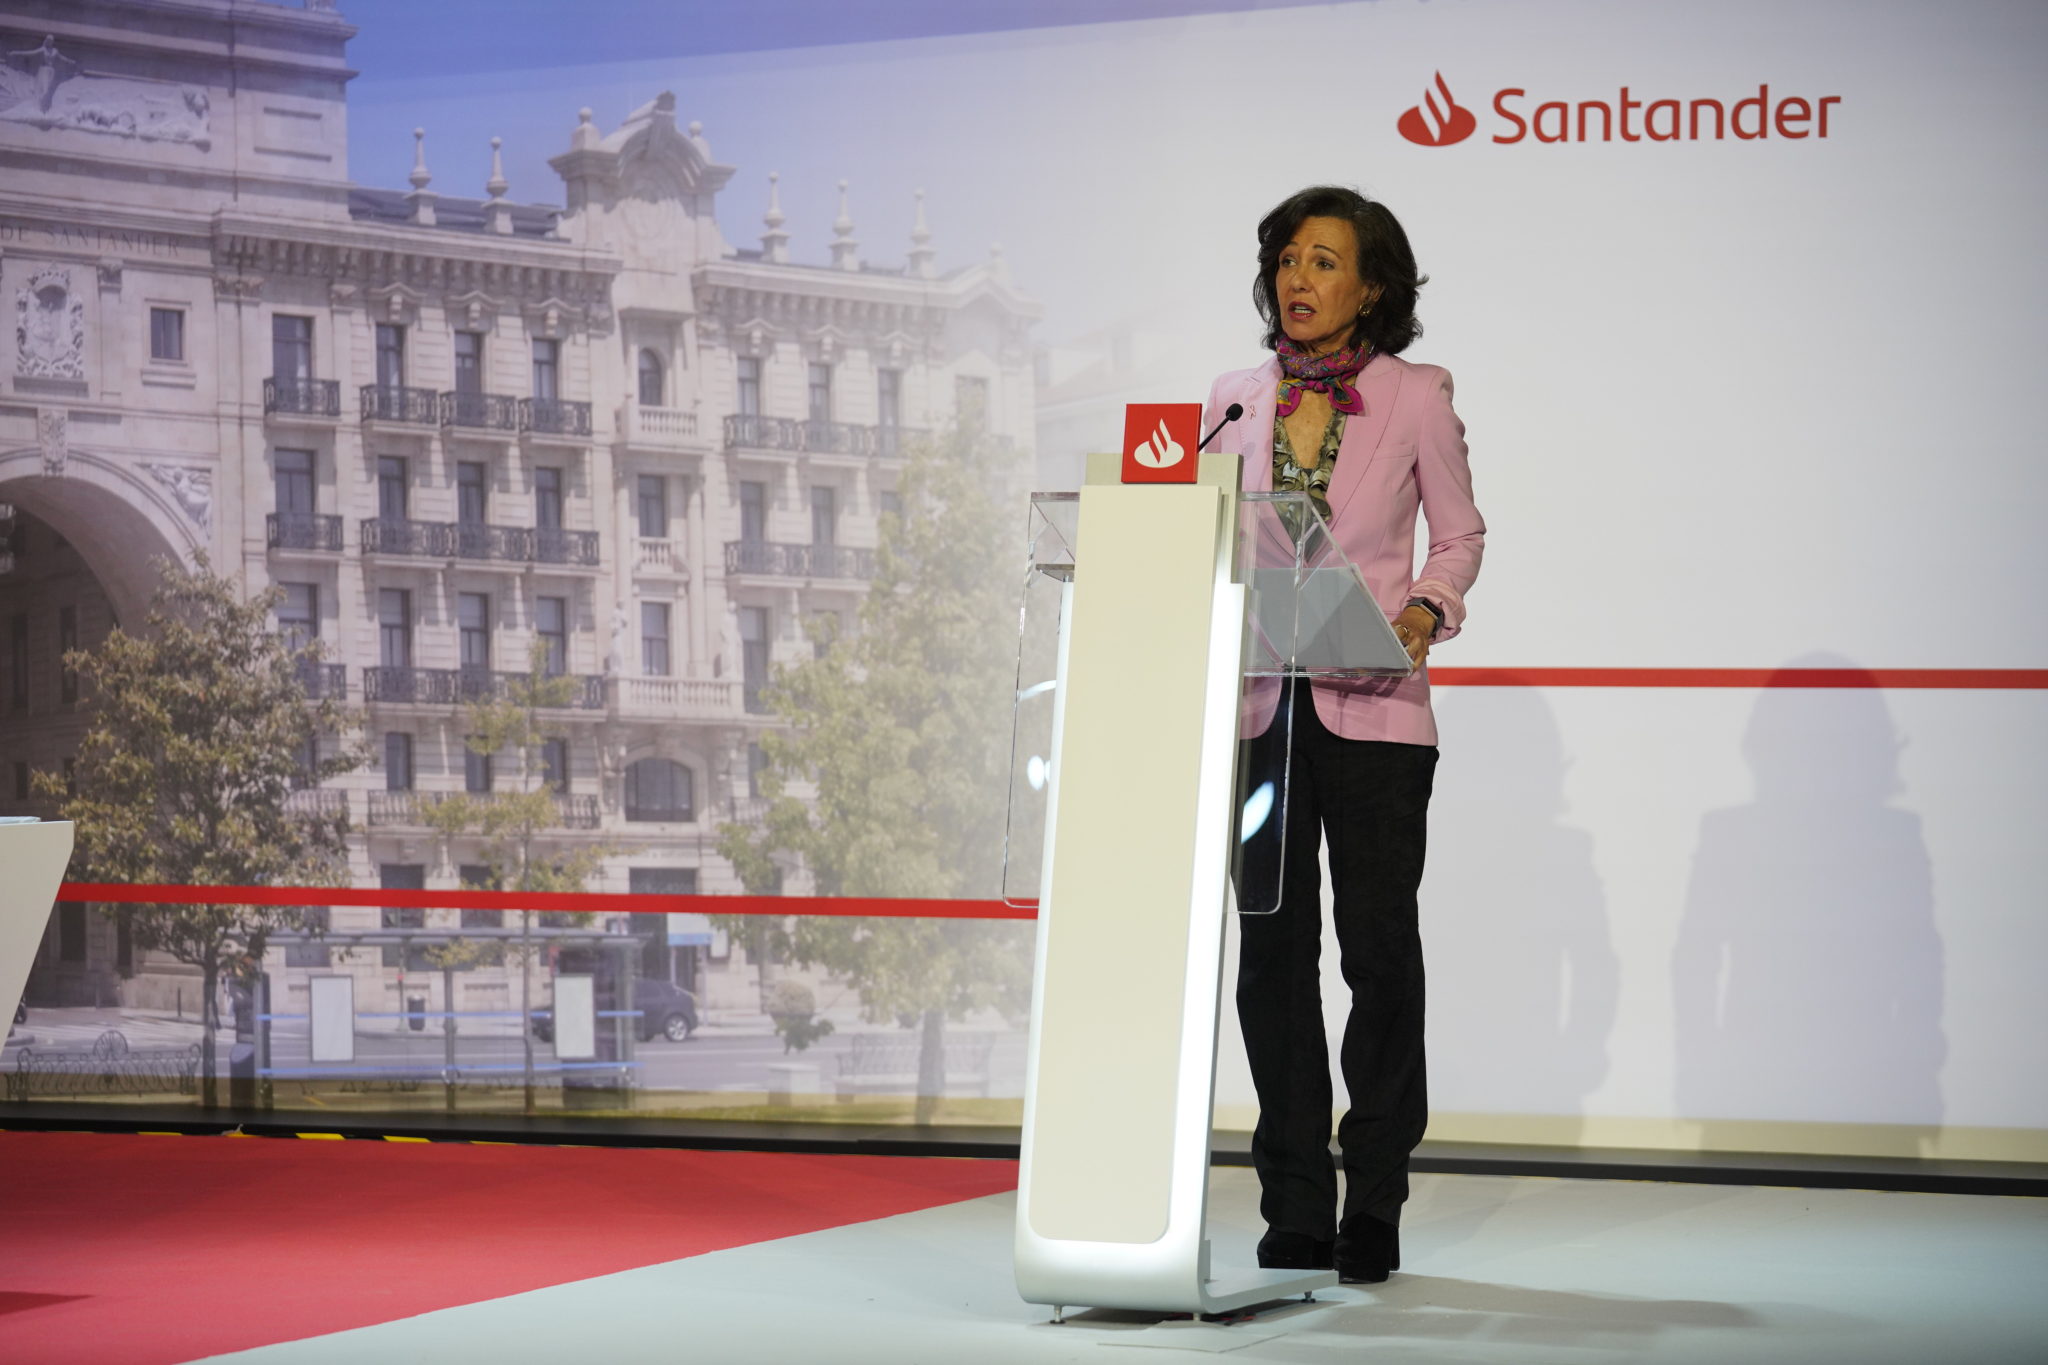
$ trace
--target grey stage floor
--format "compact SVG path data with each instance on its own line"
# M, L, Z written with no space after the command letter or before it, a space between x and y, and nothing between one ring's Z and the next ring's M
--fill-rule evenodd
M405 1365L410 1362L655 1362L703 1365L890 1363L937 1365L1119 1360L1140 1347L1130 1365L1209 1357L1322 1365L1350 1358L1380 1362L1755 1362L1938 1365L2048 1361L2048 1201L2016 1198L1461 1176L1419 1177L1404 1230L1404 1270L1383 1286L1339 1289L1232 1327L1094 1311L1051 1326L1046 1310L1019 1303L1010 1282L1008 1250L1014 1199L1006 1195L678 1261L331 1336L215 1358L247 1365ZM1259 1228L1252 1172L1220 1168L1213 1173L1212 1231L1218 1261L1248 1260Z

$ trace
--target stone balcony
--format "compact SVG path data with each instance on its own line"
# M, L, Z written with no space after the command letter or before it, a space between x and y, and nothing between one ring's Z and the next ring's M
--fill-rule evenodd
M507 696L509 685L526 681L528 674L479 668L442 669L401 666L363 667L363 695L365 702L448 706ZM559 675L570 678L574 689L565 705L547 709L602 710L606 704L605 678L597 675Z
M866 426L837 422L741 414L724 417L724 442L727 450L749 450L818 455L832 455L863 459L899 457L907 440L922 433L896 426Z
M440 421L440 395L432 389L405 386L365 385L359 391L360 415L363 422L379 422L426 426L438 425Z
M271 418L312 420L323 424L340 416L339 381L304 377L272 377L263 380L264 415Z
M629 443L643 446L676 447L697 444L699 424L696 412L688 409L647 406L629 402L622 405L619 416L619 431Z
M373 791L368 794L367 823L373 827L424 827L427 822L427 812L458 796L474 802L487 803L503 799L513 793L475 793L396 791ZM552 798L554 817L550 827L581 830L597 829L601 822L599 797L590 793L555 793Z
M464 522L446 523L394 518L371 518L360 522L361 547L366 554L572 566L594 568L599 565L599 538L597 532L551 528L528 528Z
M846 546L740 540L725 543L724 564L727 575L748 575L779 578L832 579L862 581L873 578L875 553L870 549Z
M306 513L271 513L266 515L266 538L268 548L276 550L340 553L344 544L342 518L337 515Z
M734 718L741 713L742 701L738 679L694 679L670 677L622 677L613 680L614 692L613 711L619 718L658 720L717 720Z
M478 392L444 391L439 396L439 422L441 426L490 433L516 434L520 429L520 400L509 395Z
M635 541L634 569L638 573L656 575L675 575L687 577L689 571L682 560L683 542L674 539L641 537Z

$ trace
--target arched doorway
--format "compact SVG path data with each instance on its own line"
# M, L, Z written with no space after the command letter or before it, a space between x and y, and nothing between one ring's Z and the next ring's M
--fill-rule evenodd
M35 783L35 774L67 775L90 720L78 678L61 662L68 650L96 646L117 623L133 629L142 623L165 561L190 564L202 545L189 514L171 503L175 491L141 469L83 452L70 451L59 474L50 473L39 450L0 452L0 503L12 513L0 525L6 536L5 572L0 574L0 814L54 816L57 802ZM27 984L30 1006L106 1007L124 1004L122 982L137 969L124 915L95 915L80 903L57 907ZM201 512L211 515L210 487L184 474L183 493Z

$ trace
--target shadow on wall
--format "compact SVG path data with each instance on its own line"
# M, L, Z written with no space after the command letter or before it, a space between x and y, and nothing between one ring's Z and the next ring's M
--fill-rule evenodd
M1923 1150L1942 1122L1943 948L1934 923L1930 860L1918 815L1889 805L1901 788L1898 757L1902 746L1881 689L1764 688L1747 728L1743 751L1755 777L1754 802L1706 814L1702 823L1673 964L1676 1017L1676 1102L1679 1115L1703 1121L1706 1148L1742 1146L1731 1120L1903 1125ZM1785 669L1860 669L1839 656L1816 654L1793 660Z
M1455 712L1432 806L1430 868L1421 899L1430 996L1428 1031L1431 1107L1442 1112L1545 1116L1542 1141L1570 1144L1580 1140L1586 1098L1605 1081L1609 1067L1608 1041L1616 1016L1619 974L1602 884L1594 870L1592 836L1563 822L1566 764L1557 721L1540 688L1466 689L1438 704Z

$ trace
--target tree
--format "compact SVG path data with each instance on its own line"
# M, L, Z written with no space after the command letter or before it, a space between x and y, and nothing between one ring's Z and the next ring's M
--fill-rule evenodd
M446 796L422 810L423 821L445 838L472 831L481 835L483 864L489 869L492 888L522 892L579 892L607 858L625 850L607 841L537 853L536 841L544 831L560 825L560 783L547 781L540 769L544 735L540 711L572 705L578 686L576 678L551 673L547 642L535 642L526 675L509 680L501 693L489 694L466 705L468 751L487 757L508 753L517 757L516 785L510 790ZM522 935L520 941L522 1018L531 1020L534 911L520 911ZM473 965L485 956L483 944L461 941L426 951L432 966L450 970ZM525 1109L531 1113L536 1108L535 1061L531 1029L523 1027ZM579 923L588 921L588 914L567 917Z
M759 827L727 824L718 844L751 893L776 887L780 862L800 858L824 894L941 898L986 891L996 885L1004 829L1011 693L1014 675L1018 537L999 495L1005 485L1000 446L969 424L913 445L898 485L902 512L884 516L874 579L850 638L816 637L821 657L777 672L766 701L790 728L764 739L766 812ZM916 1121L931 1122L944 1087L944 1020L990 1005L1018 1009L1029 996L1028 934L1022 925L951 919L871 919L814 915L772 924L761 935L789 959L837 972L855 984L871 1019L915 1014L922 1023ZM814 785L812 800L791 793L793 784Z
M91 721L77 756L73 783L46 771L35 776L40 792L59 799L62 816L77 825L74 865L83 878L108 882L208 885L330 885L345 876L347 812L294 811L287 800L295 788L351 770L364 761L360 746L330 741L325 756L309 763L308 754L324 735L335 741L356 726L351 714L331 696L309 701L303 676L321 658L317 641L296 649L272 630L270 616L283 594L276 587L244 601L241 583L214 573L203 555L192 569L160 561L160 583L140 635L116 627L97 648L68 652L63 665L78 672L91 697ZM271 933L320 927L309 908L221 904L137 906L131 921L136 943L198 969L202 978L202 1104L216 1106L215 1046L221 973L258 971Z

